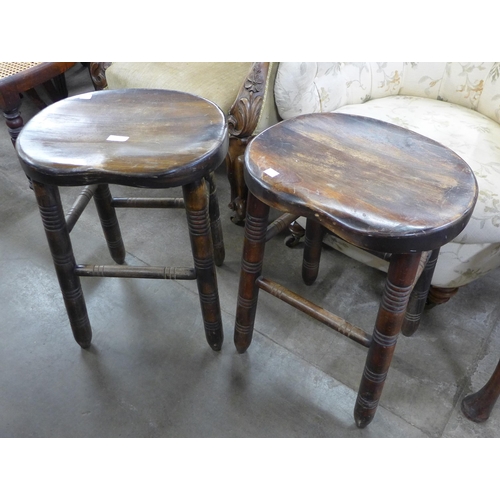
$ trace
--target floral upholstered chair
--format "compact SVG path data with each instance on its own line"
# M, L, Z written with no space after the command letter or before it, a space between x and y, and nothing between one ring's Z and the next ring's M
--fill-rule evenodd
M479 188L479 198L471 219L464 231L455 239L442 247L434 274L428 300L435 304L445 302L461 287L500 266L500 63L450 62L430 63L394 62L388 63L299 62L279 64L274 87L275 99L280 117L286 119L302 114L320 112L346 113L371 117L401 126L431 138L452 149L468 163L476 175ZM343 253L385 271L388 263L328 234L324 242Z

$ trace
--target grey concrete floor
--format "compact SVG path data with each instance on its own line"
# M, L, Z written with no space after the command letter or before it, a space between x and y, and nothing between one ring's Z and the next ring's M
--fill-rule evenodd
M0 437L386 437L500 437L500 405L485 424L474 424L460 413L461 398L480 387L488 379L500 355L500 270L462 289L448 304L427 311L418 332L411 338L400 337L375 420L363 431L355 427L352 412L367 350L268 295L261 292L253 344L245 355L237 355L232 341L243 234L243 229L230 223L229 186L223 169L216 171L226 250L226 262L217 269L225 335L222 351L215 354L205 342L195 282L175 281L81 278L94 335L92 348L83 351L73 340L36 205L5 128L0 138ZM281 235L267 244L264 273L371 332L385 275L325 247L319 278L314 286L305 288L300 279L301 248L287 248ZM173 266L192 266L184 212L177 210L119 210L128 263ZM80 263L111 263L94 210L91 204L72 233L75 256ZM93 89L86 68L78 65L67 74L70 96ZM37 111L26 97L21 111L26 122ZM79 189L62 189L63 199L68 205ZM137 194L131 189L112 185L113 194ZM148 195L159 196L164 193L148 191Z

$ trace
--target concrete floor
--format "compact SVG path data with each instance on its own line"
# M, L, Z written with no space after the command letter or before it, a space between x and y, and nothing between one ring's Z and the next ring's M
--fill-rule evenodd
M487 380L500 356L500 270L466 287L447 304L426 312L419 331L411 338L400 337L376 417L366 430L355 428L352 412L367 350L268 295L261 292L253 344L245 355L236 354L232 340L243 230L230 222L228 182L222 169L216 172L226 248L226 261L217 271L226 340L221 352L215 354L205 342L195 282L85 278L81 279L94 332L93 347L82 351L72 337L36 204L5 129L0 135L0 437L462 437L500 437L500 405L485 424L473 424L459 412L462 398ZM301 248L288 249L280 235L267 244L265 273L371 332L385 276L332 250L324 249L319 279L313 287L305 288L300 279ZM192 266L186 224L183 211L119 210L128 263L174 266ZM79 263L111 263L94 210L91 204L72 233L75 254ZM70 96L93 89L85 67L78 65L67 74ZM21 113L26 121L37 111L26 97ZM69 203L79 189L63 189L63 199ZM114 196L134 190L117 186L111 188Z

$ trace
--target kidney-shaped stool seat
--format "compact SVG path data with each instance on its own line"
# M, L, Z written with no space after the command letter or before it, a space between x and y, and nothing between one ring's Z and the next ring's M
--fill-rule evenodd
M248 206L235 329L235 343L239 352L244 352L250 345L257 306L258 289L266 291L369 348L355 409L355 418L358 426L365 427L373 418L412 293L419 298L429 285L439 248L460 233L468 222L477 198L476 180L470 168L458 155L435 141L400 127L373 119L344 114L315 113L286 120L267 129L252 141L245 155L245 180L250 192ZM303 273L306 283L312 283L317 273L322 230L327 229L348 242L371 252L390 255L389 273L372 336L262 275L265 235L270 207L308 218L306 232Z

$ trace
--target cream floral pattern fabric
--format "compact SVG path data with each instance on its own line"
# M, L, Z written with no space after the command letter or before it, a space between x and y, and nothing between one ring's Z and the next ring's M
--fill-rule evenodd
M479 198L471 220L463 232L453 241L442 248L433 280L433 285L443 287L461 286L480 277L500 265L500 63L280 63L275 86L275 98L280 116L286 118L312 112L339 112L372 117L404 127L434 139L455 151L470 165L476 176L479 188ZM387 269L386 263L329 235L324 241L344 253L380 269Z

